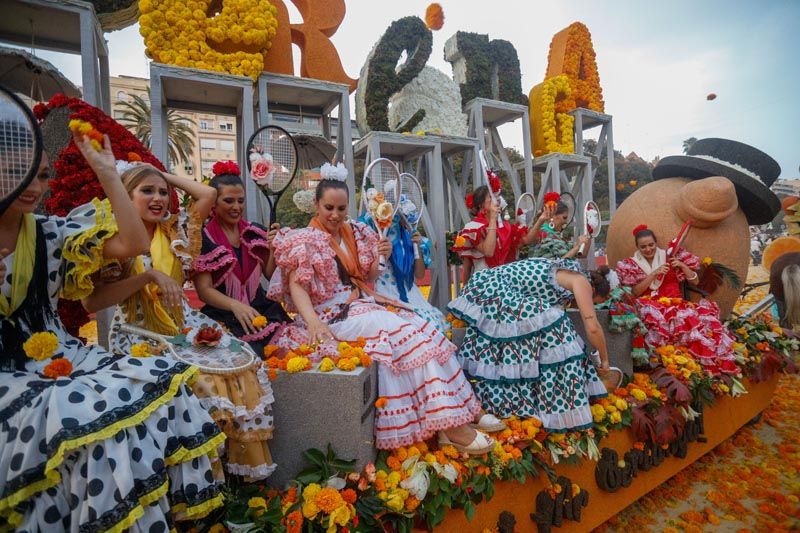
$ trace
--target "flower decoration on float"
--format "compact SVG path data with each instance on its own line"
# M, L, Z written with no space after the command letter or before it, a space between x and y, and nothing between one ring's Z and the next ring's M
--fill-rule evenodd
M229 160L224 161L217 161L212 167L212 171L215 176L224 175L231 175L240 176L241 171L239 165L235 161Z
M58 348L59 343L57 335L49 331L47 332L38 332L33 334L23 344L23 349L28 357L37 361L41 361L50 359Z
M315 198L315 194L314 190L301 190L294 193L292 197L293 202L299 211L306 214L313 214L315 210L314 204Z
M271 185L271 182L276 170L273 158L270 154L264 151L262 147L258 146L251 147L250 155L248 156L251 164L250 169L250 175L257 185L263 187Z
M212 0L139 0L139 17L140 33L144 38L147 56L160 63L227 73L256 79L264 69L264 56L270 48L278 28L277 7L267 0L226 0L221 3L221 10L213 17L207 16L215 4Z
M552 191L545 194L543 198L546 207L555 207L560 200L561 197L559 193Z
M254 327L258 329L262 329L267 326L268 322L268 320L265 316L261 315L258 315L252 319L251 323Z
M433 31L438 31L443 27L444 21L444 15L442 6L438 3L432 3L426 8L425 17L425 23L427 28Z
M146 343L138 343L131 346L131 356L139 358L148 357L152 355L150 345Z
M47 365L45 367L42 372L45 377L52 379L56 379L60 377L67 377L73 372L73 364L67 359L62 357L52 361Z
M222 332L219 328L212 326L203 326L197 330L191 343L196 346L202 346L215 347L219 345L222 338Z

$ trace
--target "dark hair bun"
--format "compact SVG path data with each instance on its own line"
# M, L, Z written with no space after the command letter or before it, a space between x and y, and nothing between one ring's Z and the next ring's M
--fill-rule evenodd
M597 273L605 277L606 276L610 273L610 268L606 265L600 265L596 270Z

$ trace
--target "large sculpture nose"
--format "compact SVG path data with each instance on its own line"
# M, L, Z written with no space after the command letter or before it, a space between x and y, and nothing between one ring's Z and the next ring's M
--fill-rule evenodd
M681 189L674 208L677 215L683 220L691 219L697 228L709 228L715 226L728 217L739 208L734 185L731 181L723 177L715 176L687 183Z

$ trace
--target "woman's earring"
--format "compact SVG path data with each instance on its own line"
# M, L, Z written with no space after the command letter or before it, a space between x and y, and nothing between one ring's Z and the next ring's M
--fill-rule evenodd
M165 214L162 218L163 221L167 221L172 215L172 214L168 209Z

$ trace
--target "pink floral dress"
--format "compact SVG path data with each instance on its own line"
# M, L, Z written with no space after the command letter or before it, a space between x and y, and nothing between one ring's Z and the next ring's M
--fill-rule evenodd
M273 243L278 268L272 278L267 297L284 302L289 312L296 312L289 290L289 275L294 271L296 280L308 293L317 315L327 324L338 341L354 342L361 338L366 341L365 352L378 364L379 396L387 400L386 405L377 409L375 424L376 448L392 449L430 438L438 431L457 427L471 421L481 408L454 355L457 349L436 327L434 323L406 310L380 304L363 293L352 299L353 286L340 271L334 250L330 247L328 235L314 228L280 231ZM353 227L362 273L366 276L377 257L377 235L364 223L354 222ZM275 343L282 348L293 349L309 340L306 325L299 313L295 321L276 334ZM330 343L316 352L335 351L335 343Z

